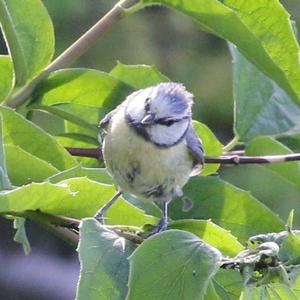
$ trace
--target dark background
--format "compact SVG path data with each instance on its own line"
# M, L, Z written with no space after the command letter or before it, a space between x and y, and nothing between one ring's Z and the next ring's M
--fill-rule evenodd
M114 67L118 60L126 64L145 64L154 65L164 74L174 81L184 83L189 91L194 93L196 100L194 111L194 118L206 123L225 144L232 138L233 107L232 88L231 59L225 41L199 30L198 26L189 18L178 12L162 7L151 7L127 18L119 23L103 37L84 55L72 66L92 68L107 71ZM74 299L79 268L77 253L70 247L34 224L28 222L27 231L32 247L32 253L25 258L21 246L12 241L14 232L10 221L0 218L0 300L33 299L48 300L59 299ZM107 11L111 8L116 1L98 0L43 0L53 20L56 34L56 56L60 53L90 27ZM295 21L299 24L300 13L300 2L293 0L281 1L289 11ZM3 40L0 36L0 53L6 53Z

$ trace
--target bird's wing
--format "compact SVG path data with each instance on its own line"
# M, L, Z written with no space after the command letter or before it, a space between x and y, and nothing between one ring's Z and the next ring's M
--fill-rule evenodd
M199 174L204 164L204 151L202 146L202 142L196 134L192 126L192 124L190 124L189 128L185 136L187 147L190 151L194 159L194 165L193 169L190 176L194 176Z

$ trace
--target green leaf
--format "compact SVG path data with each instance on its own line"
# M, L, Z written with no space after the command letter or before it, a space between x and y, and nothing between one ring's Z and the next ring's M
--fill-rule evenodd
M284 226L283 221L276 215L256 199L248 192L242 190L226 182L221 180L217 177L198 177L191 178L184 188L184 192L185 196L192 200L194 204L193 208L187 212L181 211L180 201L172 201L170 207L170 217L173 219L185 219L189 218L200 219L206 219L211 218L213 222L230 231L242 242L246 241L249 237L262 232L273 232L282 230Z
M292 264L295 265L299 265L300 263L300 234L292 231L289 231L287 237L284 238L280 247L279 256L280 260L290 265Z
M90 179L91 180L101 183L108 184L112 184L112 179L108 174L105 168L86 168L80 165L78 165L73 168L63 171L48 178L51 183L57 183L64 180L71 178L78 177L86 177Z
M11 189L11 185L7 172L6 159L4 147L3 142L3 120L1 112L0 115L0 191L4 189Z
M295 223L299 226L300 208L299 198L300 196L299 185L300 179L299 162L287 162L283 163L254 165L245 165L232 168L224 168L222 171L222 177L226 180L243 189L250 190L252 194L280 216L280 217L285 220L293 207L295 210ZM285 154L290 153L290 150L283 145L269 137L261 137L253 140L246 148L246 153L249 155L258 155Z
M299 190L296 185L286 180L279 174L261 165L244 165L231 168L222 169L222 178L227 181L245 190L250 190L253 195L283 219L286 219L291 209L294 208L296 217L295 220L295 224L299 226L300 207L299 198L300 197ZM264 232L273 232L271 231L267 230Z
M35 77L43 68L47 66L51 59L54 52L54 32L52 23L47 11L43 4L40 0L25 0L21 1L17 0L0 0L0 22L13 62L16 79L16 84L19 86L23 85L29 80Z
M25 218L17 217L14 220L14 228L17 230L14 237L14 241L15 241L21 244L23 248L25 255L29 255L31 251L31 247L27 237L25 227L25 223L26 219Z
M51 164L55 168L62 170L75 166L77 162L52 136L48 134L31 122L27 120L19 114L8 108L0 107L0 111L3 117L3 139L5 144L10 145L19 146L23 150Z
M125 99L133 90L133 88L106 73L90 69L64 69L53 73L39 86L34 95L31 104L29 108L45 110L59 116L68 121L66 132L85 134L95 138L98 131L96 126L101 118ZM75 126L70 124L74 122Z
M94 215L104 204L108 202L116 192L115 188L110 185L101 184L86 178L73 178L54 184L48 182L40 183L34 183L26 185L11 191L4 192L0 192L0 213L5 213L10 212L11 214L28 210L39 210L45 213L62 215L77 218L90 217ZM142 226L146 223L153 224L157 221L155 218L144 214L143 211L133 206L120 197L116 204L109 210L106 216L108 224L114 224Z
M208 156L218 156L222 154L222 150L223 146L216 137L213 133L205 124L195 121L193 121L193 125L195 130L199 137L202 141L205 155ZM202 176L204 176L216 173L219 168L220 164L205 164L204 167L203 171L201 173Z
M120 62L111 70L110 75L122 81L135 88L135 89L139 89L154 85L163 82L168 82L170 81L166 76L159 72L155 66L141 65L126 65Z
M275 283L270 285L266 285L259 287L253 288L255 287L246 287L242 293L240 299L238 300L262 300L260 299L267 300L296 300L300 299L296 295L291 288L284 284L281 284Z
M204 295L208 285L218 269L218 264L220 263L221 255L219 251L201 241L198 237L191 233L179 230L169 230L160 234L154 235L143 242L132 255L130 260L129 290L126 300L133 300L138 299L149 300L155 299L158 300L162 299L166 300L170 299L174 300L191 299L201 299Z
M223 300L238 300L243 286L242 278L239 272L235 270L225 269L219 269L213 280L214 286L217 293L220 297Z
M45 105L70 104L76 104L90 106L99 109L104 109L106 112L112 109L118 104L123 101L126 97L133 89L121 81L106 73L90 69L64 69L52 73L38 88L34 96L34 103Z
M277 138L280 142L284 144L288 147L295 152L300 152L300 125L299 128L295 128L295 130L291 130L288 132L281 135L278 135Z
M124 299L127 293L127 283L129 271L129 262L127 258L135 250L135 245L123 238L121 238L112 231L102 226L94 219L84 219L80 226L80 240L78 249L80 262L81 266L80 275L77 291L76 300L83 300L87 299L91 300L102 299L120 300Z
M293 152L279 142L275 140L270 137L264 137L259 137L253 140L247 145L246 150L246 154L251 156L251 155L255 156L272 155L283 155L290 154ZM295 161L296 162L288 162L268 164L262 166L276 173L281 177L297 187L300 192L300 163Z
M220 227L209 220L179 220L170 223L168 227L172 229L178 229L191 232L207 243L221 251L223 255L234 256L238 254L244 247L237 241L237 238L230 234L230 232Z
M206 293L204 297L204 300L222 300L217 293L214 286L211 281L211 283L208 286Z
M5 100L5 99L9 94L12 90L14 83L13 68L12 64L11 59L9 56L5 55L0 55L0 71L1 69L0 76L0 83L1 81L0 90L0 103Z
M294 126L300 123L300 109L292 100L276 83L261 72L240 53L234 45L229 45L233 59L233 86L235 106L235 117L234 128L241 141L248 141L257 136L266 135L273 135L288 131Z
M60 172L49 163L25 151L18 146L14 145L5 145L6 156L7 160L7 166L9 177L13 185L19 186L33 182L40 182L44 180L50 176Z
M233 0L200 0L196 1L192 0L143 0L144 5L152 5L153 3L164 4L179 10L195 19L203 29L235 44L247 58L257 65L261 70L273 79L294 98L297 103L300 103L300 88L299 47L296 40L288 14L281 4L276 0L245 1Z

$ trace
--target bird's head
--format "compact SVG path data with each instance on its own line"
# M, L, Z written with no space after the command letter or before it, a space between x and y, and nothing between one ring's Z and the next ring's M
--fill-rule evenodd
M177 144L184 136L191 122L191 107L193 103L193 95L187 91L183 85L178 83L162 83L155 86L142 89L133 93L127 98L126 115L126 119L129 125L133 128L146 139L161 147L168 147Z

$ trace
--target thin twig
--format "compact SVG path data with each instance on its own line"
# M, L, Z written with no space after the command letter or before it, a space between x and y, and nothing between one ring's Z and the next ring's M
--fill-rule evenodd
M81 220L76 219L68 217L57 215L53 215L45 213L38 211L32 211L28 210L23 212L13 212L9 211L0 214L9 215L21 217L31 220L44 228L69 244L74 247L77 247L79 240L79 229ZM134 243L134 244L138 244L142 243L144 239L140 236L136 234L122 230L113 226L106 226L111 230L121 237Z
M100 148L78 148L66 147L66 149L71 155L76 156L83 157L94 158L100 160L104 159L103 158L102 152Z
M247 156L231 155L227 155L216 157L205 157L205 162L208 163L235 164L233 165L246 164L259 164L274 163L278 163L294 161L300 161L300 153L293 153L295 154L279 155L257 156Z
M77 246L79 239L78 232L78 228L80 221L75 219L67 218L62 216L46 214L39 211L12 212L8 211L3 213L5 215L9 215L21 217L28 219L38 224L54 235L63 240L75 248Z
M300 161L300 153L289 154L285 155L279 155L257 156L244 156L244 151L235 151L233 152L225 153L224 155L215 157L211 156L205 156L205 163L209 164L209 163L232 164L236 165L243 164L255 164L276 163L294 161ZM103 158L102 152L100 148L96 148L92 149L88 148L71 148L69 147L65 149L72 155L91 158L95 158L100 160L104 159Z
M17 107L25 102L32 93L38 84L47 77L50 73L59 69L64 68L70 65L75 61L91 47L97 39L105 33L109 29L126 15L126 10L127 10L137 4L140 0L121 0L103 17L92 27L68 48L51 63L43 70L43 72L27 85L22 88L5 102L4 105L11 107Z

